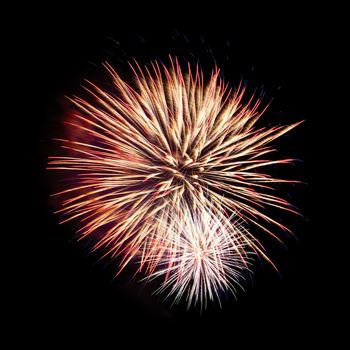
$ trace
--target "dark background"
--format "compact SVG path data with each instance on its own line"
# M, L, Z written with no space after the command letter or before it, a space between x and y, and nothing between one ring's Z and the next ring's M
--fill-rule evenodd
M22 23L22 29L16 39L21 45L20 61L21 91L25 93L27 100L19 121L25 145L21 152L28 175L20 181L23 196L21 221L25 259L19 270L20 290L16 299L19 312L15 322L33 330L31 336L46 334L58 340L68 333L81 337L96 334L135 341L127 336L127 330L133 329L137 335L142 330L151 329L151 334L163 334L161 330L165 325L174 342L181 337L180 329L202 339L217 336L220 340L237 339L249 344L255 339L272 345L280 335L284 345L296 339L318 340L329 333L328 313L331 308L329 273L330 260L325 259L327 237L330 226L320 218L327 216L324 206L317 196L320 180L317 168L322 161L319 125L326 117L326 111L324 87L330 73L326 53L333 49L328 27L330 12L289 6L271 9L258 9L253 6L236 11L218 7L204 11L166 11L166 16L148 9L136 11L118 7L101 9L91 8L88 13L57 7L33 10ZM87 247L72 240L73 227L69 225L59 226L48 199L52 186L52 179L45 169L48 156L52 149L51 138L55 133L64 104L64 96L81 92L80 85L85 77L97 81L103 77L101 62L108 61L121 68L126 60L134 57L144 63L157 57L166 61L167 53L187 58L198 57L204 69L212 66L214 56L225 77L233 85L241 79L265 94L265 102L274 101L262 121L266 124L286 123L305 120L303 124L275 144L279 147L281 156L294 157L300 160L283 174L307 183L281 189L283 196L287 197L298 207L305 218L281 215L280 219L290 226L298 239L285 237L287 249L271 242L269 249L280 270L280 275L264 264L258 265L253 280L245 284L246 292L238 293L238 300L224 300L223 309L212 307L201 315L198 311L186 312L183 304L172 308L159 297L151 295L152 289L131 279L127 272L113 282L114 268L105 261L97 262L98 256L87 254Z

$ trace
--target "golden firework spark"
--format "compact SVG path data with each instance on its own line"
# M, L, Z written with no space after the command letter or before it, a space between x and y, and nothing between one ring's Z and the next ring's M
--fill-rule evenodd
M58 139L66 154L50 157L49 169L62 170L74 176L74 184L56 194L62 198L61 207L58 211L65 217L62 222L78 219L81 225L79 233L83 237L99 234L95 248L104 247L106 255L122 256L121 270L136 256L140 262L140 269L151 275L167 261L171 273L172 263L168 258L171 250L176 251L185 244L196 244L203 238L176 237L171 225L175 214L178 227L188 225L190 213L211 213L210 218L216 215L234 216L236 221L244 222L244 229L239 230L233 221L229 230L239 237L240 246L244 246L268 259L261 244L254 237L254 226L277 238L276 234L271 230L271 224L283 230L289 230L267 214L266 208L271 207L293 211L287 201L270 193L274 184L287 181L271 177L260 169L273 165L289 163L292 159L272 160L265 157L274 150L269 144L299 124L257 129L256 124L264 111L260 106L260 100L252 97L245 102L245 88L240 84L234 91L221 79L219 69L215 68L207 80L198 65L183 70L176 59L170 59L170 67L156 61L142 69L135 61L131 66L133 81L127 82L108 64L104 65L110 76L112 85L111 89L103 89L89 81L86 89L90 97L86 99L76 97L70 98L76 110L69 124L71 129L79 132L79 138ZM221 242L219 238L215 238L215 244Z

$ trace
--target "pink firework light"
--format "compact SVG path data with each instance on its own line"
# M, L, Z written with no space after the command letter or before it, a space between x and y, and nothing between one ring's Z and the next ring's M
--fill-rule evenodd
M121 257L119 272L132 260L139 262L139 270L151 278L163 276L165 281L159 290L171 289L169 295L176 295L176 300L187 293L188 304L204 303L218 297L220 290L233 292L243 268L249 269L248 251L261 256L272 264L263 246L256 238L255 227L280 240L272 225L279 231L291 231L267 213L268 206L296 213L293 207L285 200L271 193L275 184L293 181L275 178L261 170L272 165L292 163L293 159L270 160L267 156L274 151L270 143L300 124L264 128L255 126L266 108L260 108L261 101L253 96L245 103L246 88L240 84L234 91L221 79L219 68L214 68L209 79L205 79L203 72L197 64L194 68L188 63L187 69L183 70L177 60L171 58L169 67L157 61L143 68L136 62L130 65L134 81L127 82L108 64L104 65L109 74L112 89L106 90L88 81L85 88L90 96L89 100L76 97L70 99L76 110L67 126L79 134L79 138L57 139L63 152L50 158L48 168L70 174L75 182L53 196L61 197L60 208L56 211L63 216L62 221L79 220L79 237L95 237L97 241L92 249L103 249L104 256ZM213 258L219 264L213 269ZM190 263L195 255L196 264Z

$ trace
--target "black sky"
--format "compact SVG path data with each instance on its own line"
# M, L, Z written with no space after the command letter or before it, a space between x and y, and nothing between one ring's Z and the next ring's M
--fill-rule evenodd
M85 338L90 332L126 338L126 329L152 329L155 334L164 326L178 334L195 331L202 340L212 331L223 340L236 337L248 344L254 335L269 345L273 343L277 332L287 342L307 336L310 341L319 337L330 307L326 297L330 285L324 283L328 267L324 260L328 228L320 218L322 204L316 199L319 180L316 169L322 158L318 136L318 124L326 117L320 108L321 88L327 78L327 63L322 54L332 48L327 37L327 26L317 9L307 10L301 7L287 7L250 13L249 4L244 11L217 7L185 15L161 16L149 9L135 13L117 6L108 8L90 8L89 14L76 12L59 5L27 17L19 34L14 40L20 47L20 68L25 81L20 85L21 92L27 96L25 112L20 114L18 122L22 129L26 147L20 151L29 172L21 181L24 197L21 210L24 224L25 265L21 267L25 271L20 280L21 289L16 298L19 310L17 321L59 339L70 333L82 334ZM204 68L211 66L213 56L225 76L233 85L242 78L247 84L265 92L266 103L274 99L262 123L273 124L305 120L304 124L276 144L281 150L281 155L296 157L301 161L286 172L308 184L283 188L284 194L299 207L305 219L293 216L280 216L292 228L298 239L286 239L287 250L271 242L271 250L279 264L280 276L266 265L258 266L254 280L246 285L247 291L238 295L238 301L225 301L223 310L213 309L201 315L197 312L186 312L182 306L171 308L158 297L151 297L151 289L124 275L113 282L113 267L103 262L97 264L97 256L87 256L85 247L72 241L72 227L58 225L48 200L51 180L45 168L51 145L50 138L54 135L65 95L81 92L81 84L85 78L101 79L101 63L105 61L122 66L126 59L135 58L143 62L156 58L165 60L168 53L182 57L198 57Z

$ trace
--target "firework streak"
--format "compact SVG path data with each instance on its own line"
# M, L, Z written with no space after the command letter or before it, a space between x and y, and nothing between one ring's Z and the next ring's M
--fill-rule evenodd
M102 248L105 256L120 257L119 272L132 260L139 263L138 270L146 274L146 279L161 279L160 291L168 291L168 296L175 295L175 302L185 295L189 305L199 303L206 306L207 300L218 299L221 291L234 291L249 264L248 254L259 255L271 262L253 232L255 228L277 238L271 227L289 230L266 213L268 207L294 211L287 201L270 193L274 184L288 181L271 177L260 170L271 165L290 163L292 159L272 160L267 157L274 150L269 143L294 128L297 124L264 128L255 126L264 111L260 106L260 100L252 97L245 102L245 88L241 85L233 91L224 83L217 67L207 80L198 65L183 70L177 60L171 59L169 67L157 62L142 68L135 62L131 67L133 80L128 83L109 65L105 64L111 80L111 88L103 89L87 81L89 98L73 97L75 112L67 126L80 134L78 138L58 139L65 154L49 158L49 169L61 170L73 180L67 188L55 195L60 197L62 222L77 219L80 225L79 236L94 238L94 249Z

